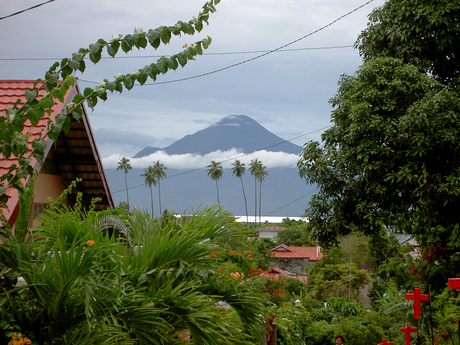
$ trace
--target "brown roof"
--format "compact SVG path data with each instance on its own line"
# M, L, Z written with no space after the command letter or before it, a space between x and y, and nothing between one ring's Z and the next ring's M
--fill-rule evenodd
M311 261L317 261L321 259L324 253L319 252L319 248L315 247L297 247L289 246L282 244L272 249L272 252L276 258L307 258Z
M103 168L100 156L96 146L85 108L82 106L83 117L80 121L72 120L68 134L61 133L55 145L51 139L46 138L47 144L44 157L50 159L59 167L60 173L66 186L70 184L77 177L81 177L83 180L68 198L69 203L74 203L78 192L83 192L83 198L82 202L84 206L89 205L93 197L99 197L103 200L97 204L96 209L103 209L114 206L113 201ZM35 81L27 80L0 80L0 113L4 113L6 109L13 107L14 102L19 99L23 101L26 89L32 88ZM64 104L56 100L51 113L41 118L36 126L32 126L30 122L26 121L22 134L29 133L29 152L33 140L39 137L40 132L46 130L48 120L54 121L56 115L60 113L67 103L72 101L79 92L79 88L77 84L66 93ZM16 221L18 207L18 192L11 187L7 192L10 197L7 203L8 209L3 211L11 226ZM0 176L6 173L13 164L18 164L18 159L14 157L5 158L0 153ZM33 158L31 165L40 172L42 165ZM38 97L43 96L45 91L41 90Z

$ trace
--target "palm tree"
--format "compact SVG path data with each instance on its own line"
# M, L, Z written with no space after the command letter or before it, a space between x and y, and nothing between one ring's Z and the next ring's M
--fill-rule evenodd
M232 171L233 175L236 175L236 177L240 178L244 199L246 212L247 219L247 223L249 224L248 215L247 201L246 198L242 177L245 173L246 167L245 169L245 164L240 162L240 160L235 160L235 162L231 164L233 165Z
M131 165L129 164L130 160L129 158L123 157L119 160L117 170L124 170L125 174L125 181L127 198L128 210L129 208L129 198L127 182L127 175L128 171L132 169Z
M154 172L154 168L152 166L148 166L150 167L144 169L144 174L141 174L142 177L145 177L145 185L150 187L151 201L151 207L152 209L151 216L154 217L154 211L153 192L152 185L156 187L158 180L157 182L156 176ZM161 215L161 210L160 213Z
M257 218L257 171L259 167L260 163L261 162L257 159L252 159L250 163L249 164L249 170L252 176L254 176L255 186L255 221L254 225L256 228Z
M153 169L154 175L155 176L158 183L159 191L159 204L160 216L162 215L161 198L161 186L160 182L162 178L163 179L167 176L165 172L165 171L167 168L167 167L160 163L158 159L155 163L154 161Z
M266 176L268 176L268 172L266 170L266 166L265 166L260 162L256 173L256 177L259 182L259 224L261 221L261 207L262 203L261 196L261 187L262 183L265 179Z
M213 160L210 165L207 166L207 175L211 177L211 179L216 181L217 197L218 203L220 206L219 194L218 187L218 183L217 181L222 177L223 173L223 169L221 163Z
M24 237L5 233L0 251L1 284L0 299L15 312L14 326L33 334L37 344L65 343L81 345L86 344L178 344L178 334L189 329L195 344L258 344L264 323L260 315L266 313L263 301L248 284L229 284L217 274L219 264L209 256L215 245L213 240L237 235L230 213L216 208L204 210L184 219L179 226L173 216L161 223L144 212L135 210L127 219L126 226L129 230L128 242L114 236L108 236L96 227L98 216L95 212L86 212L80 208L63 205L43 214L40 225ZM234 307L242 321L233 321L214 306L219 301L224 301ZM22 276L27 284L18 289L11 283L2 282L5 275L13 281ZM0 319L7 320L11 313L0 307Z

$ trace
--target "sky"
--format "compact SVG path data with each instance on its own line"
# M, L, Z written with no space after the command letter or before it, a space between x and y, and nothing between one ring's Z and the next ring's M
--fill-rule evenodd
M107 102L99 103L93 111L87 109L94 134L105 168L114 168L120 156L132 157L146 146L165 147L188 134L204 129L228 115L247 115L275 134L298 145L321 138L321 134L330 124L331 105L327 102L337 91L337 84L342 74L353 74L362 62L358 52L351 47L367 24L367 17L373 8L383 5L384 0L375 0L332 24L337 19L368 2L361 0L222 0L201 33L173 37L168 45L132 52L127 55L120 50L119 58L104 58L95 66L88 60L86 72L78 75L80 88L93 87L106 78L111 80L116 73L130 73L155 61L162 55L169 55L181 51L184 44L190 44L207 36L212 36L212 43L203 56L199 56L184 67L160 76L155 84L151 79L143 87L137 86L120 94L110 94ZM0 79L31 79L44 78L45 71L58 59L69 57L81 47L85 47L101 38L108 40L115 34L132 34L135 28L141 28L145 31L163 25L174 25L178 20L187 21L198 14L205 0L97 0L55 0L37 8L0 20ZM171 156L159 153L146 159L131 159L132 167L145 167L158 159L171 168L195 168L209 164L210 159L222 159L236 157L242 153L233 151L204 157L195 155ZM0 0L0 18L41 3L46 0ZM259 158L268 167L296 166L296 156L261 152ZM247 62L245 61L295 41L284 49ZM210 73L233 65L237 65L216 73Z

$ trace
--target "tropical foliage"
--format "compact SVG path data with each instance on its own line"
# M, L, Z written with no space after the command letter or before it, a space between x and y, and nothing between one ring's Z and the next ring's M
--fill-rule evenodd
M217 197L218 204L220 205L219 193L218 184L218 180L222 177L223 173L222 163L213 160L210 165L207 166L207 174L211 179L215 181L216 185Z
M112 230L101 231L96 227L98 214L92 211L85 212L77 207L50 208L41 218L41 225L22 238L3 231L4 243L0 248L0 263L2 279L0 294L1 327L9 338L16 332L21 332L35 344L101 344L105 343L146 344L175 344L189 331L195 344L251 344L263 331L261 299L243 285L233 286L224 283L217 273L217 266L210 254L213 247L213 239L234 234L232 220L225 211L217 209L205 209L181 221L171 217L162 223L137 210L127 220L128 233L122 234ZM216 304L223 300L237 311L241 322L233 325ZM26 285L15 287L20 276L25 280Z

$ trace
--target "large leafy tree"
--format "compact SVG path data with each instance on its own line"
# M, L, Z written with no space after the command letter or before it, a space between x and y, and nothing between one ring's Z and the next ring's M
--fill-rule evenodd
M457 17L458 3L438 2L407 0L400 1L390 0L381 8L372 13L369 27L361 34L358 46L365 59L363 64L354 75L340 78L338 94L330 100L334 108L332 115L333 126L322 135L322 145L315 141L306 144L298 165L301 175L310 183L318 184L320 191L312 200L306 213L321 242L329 245L337 241L337 237L358 228L368 234L378 234L383 226L414 235L421 245L428 264L426 277L436 284L445 284L445 277L460 273L456 268L460 262L458 251L460 247L459 236L460 216L457 210L460 199L460 154L458 137L460 132L460 100L454 87L458 75L456 45L444 43L458 40ZM439 41L426 51L424 44L433 41ZM443 31L448 23L452 30ZM407 22L400 18L409 18Z
M150 166L146 168L145 167L143 175L142 173L141 176L146 178L145 179L145 185L149 187L150 188L151 200L151 216L154 217L154 207L153 194L153 190L152 186L156 186L159 181L160 180L157 181L153 166ZM161 216L161 212L160 210L160 214Z
M160 216L162 215L161 198L161 179L162 179L166 178L166 174L165 170L168 168L157 160L154 164L152 168L153 173L158 183L159 199L159 204Z
M222 163L213 160L207 167L207 174L211 179L215 181L216 185L217 196L218 204L220 204L219 194L218 185L218 180L222 177L223 173Z
M366 59L388 56L401 59L405 62L417 66L421 72L429 74L446 85L457 86L460 73L460 47L457 43L460 37L460 5L459 1L443 0L389 0L381 7L374 10L369 16L368 27L362 32L356 45L359 49L361 55Z
M232 174L239 178L241 183L242 190L244 199L246 214L247 219L247 223L249 223L248 216L248 212L247 203L242 176L244 176L246 170L245 165L243 162L242 164L240 160L234 160L236 161L232 163L233 168L232 169Z
M121 157L118 163L117 170L121 170L124 171L125 183L127 198L128 210L129 208L129 197L127 181L127 174L129 170L132 170L132 166L130 164L130 159L125 157Z

